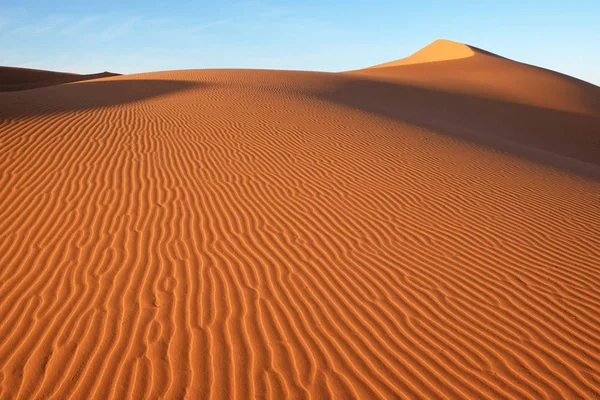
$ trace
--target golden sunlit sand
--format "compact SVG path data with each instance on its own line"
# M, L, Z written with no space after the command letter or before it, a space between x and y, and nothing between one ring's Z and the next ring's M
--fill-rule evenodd
M577 79L503 58L463 44L440 40L405 60L345 73L251 70L185 70L118 76L0 94L0 399L251 398L371 399L496 398L597 398L600 394L600 88Z
M439 39L424 48L405 58L381 64L371 67L372 68L377 68L397 66L434 62L458 59L471 57L475 55L474 49L467 45L443 39Z

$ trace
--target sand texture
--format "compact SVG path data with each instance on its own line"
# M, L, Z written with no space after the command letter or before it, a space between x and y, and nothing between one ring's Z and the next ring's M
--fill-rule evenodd
M452 59L394 67L384 67L339 74L264 70L187 70L115 77L0 94L0 399L182 399L324 399L547 398L594 399L600 394L600 89L585 82L481 52L465 57L461 53Z
M0 66L0 92L4 92L26 90L56 85L68 83L95 79L109 77L119 75L113 73L107 72L85 75L41 70L22 68Z

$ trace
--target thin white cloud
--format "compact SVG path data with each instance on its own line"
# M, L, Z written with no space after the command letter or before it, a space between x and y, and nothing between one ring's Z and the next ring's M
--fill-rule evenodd
M147 24L155 26L162 26L167 25L174 21L170 18L166 17L160 17L156 18L147 18L144 20Z
M218 20L211 21L183 29L187 33L197 33L202 32L214 27L221 26L229 24L235 24L235 20L232 18L226 18Z
M100 18L96 16L87 16L77 20L71 24L65 27L61 32L64 34L73 34L81 32L91 24Z
M39 23L35 24L30 24L19 27L11 32L16 35L20 35L35 36L48 33L54 31L62 25L64 24L67 19L62 16L49 16L43 21Z
M141 16L133 16L135 17L130 17L114 25L110 26L106 28L99 34L102 39L109 40L114 39L127 33L132 31L136 25L143 19Z

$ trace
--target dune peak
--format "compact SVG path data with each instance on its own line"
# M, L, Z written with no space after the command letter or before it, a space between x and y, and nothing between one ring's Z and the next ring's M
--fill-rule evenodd
M477 51L477 49L465 44L444 39L438 39L418 51L407 57L397 60L373 66L369 68L376 68L396 66L415 64L451 60L472 57Z

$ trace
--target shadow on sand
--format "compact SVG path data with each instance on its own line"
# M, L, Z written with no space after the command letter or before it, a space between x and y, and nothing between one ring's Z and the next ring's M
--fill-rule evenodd
M20 119L35 116L96 109L100 109L104 107L121 105L197 88L209 87L209 84L185 81L163 80L131 80L121 79L106 81L91 81L73 84L68 84L23 91L7 93L0 93L0 121L10 119Z
M578 114L503 101L379 80L347 74L336 74L335 85L328 87L327 91L304 93L309 96L433 130L454 137L460 137L496 150L508 153L539 163L576 173L581 176L600 180L600 103L598 113L591 115ZM98 109L125 104L189 90L210 87L214 84L167 80L134 80L120 79L107 81L91 81L10 93L0 93L0 123L15 120L33 118L37 116Z
M434 130L450 136L463 138L487 147L551 166L570 171L589 178L600 180L600 104L596 115L587 115L542 108L533 106L457 93L441 91L399 83L359 77L348 74L341 74L341 78L334 89L312 94L320 99Z

